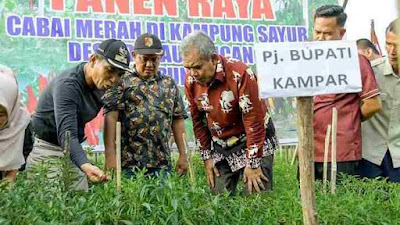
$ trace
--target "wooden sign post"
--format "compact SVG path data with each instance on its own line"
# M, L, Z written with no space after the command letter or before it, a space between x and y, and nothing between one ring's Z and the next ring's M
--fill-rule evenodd
M313 181L314 165L313 160L314 156L313 115L313 97L297 97L297 113L298 135L299 145L298 149L299 157L300 181L300 186L302 203L304 224L310 225L314 225L318 223L316 215L317 213L316 209L315 196L314 179Z
M345 93L356 93L361 92L362 88L358 55L355 41L331 41L327 42L309 42L287 43L259 43L255 45L255 52L257 67L258 71L262 71L258 78L261 98L278 97L297 97L297 108L299 168L300 174L300 188L302 203L304 224L309 225L313 225L318 223L315 197L314 180L314 151L313 108L313 96L319 95Z

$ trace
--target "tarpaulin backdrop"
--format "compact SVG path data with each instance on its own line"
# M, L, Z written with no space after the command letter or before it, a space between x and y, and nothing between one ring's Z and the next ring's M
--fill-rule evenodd
M34 113L38 97L52 77L56 76L59 72L80 62L86 61L102 40L111 38L122 39L132 50L135 39L141 34L147 32L155 34L162 40L165 52L160 68L163 72L172 76L179 85L183 85L185 72L181 64L182 60L179 54L179 44L186 35L195 30L203 30L215 41L218 53L244 61L256 70L253 44L261 42L294 42L306 40L313 13L317 7L323 4L337 4L337 0L166 0L0 0L0 63L10 67L18 73L19 84L24 97L23 99L30 113ZM270 107L280 138L296 138L295 103L293 98L266 99ZM101 112L98 117L85 128L88 144L101 144L102 117ZM190 119L186 122L190 140L193 136ZM266 71L258 71L259 76L268 75Z

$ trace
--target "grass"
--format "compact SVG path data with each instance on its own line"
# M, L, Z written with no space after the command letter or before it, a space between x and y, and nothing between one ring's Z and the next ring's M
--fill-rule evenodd
M227 193L216 196L211 194L206 184L203 166L198 157L194 158L196 180L194 184L190 184L188 177L180 178L174 174L166 179L163 183L158 179L149 179L144 177L143 173L139 173L134 180L123 179L123 190L119 193L115 190L116 185L114 181L93 185L88 192L61 192L62 182L52 183L43 178L32 180L27 179L24 173L19 175L13 190L0 187L0 224L129 224L263 224L302 224L302 217L301 204L296 176L297 166L287 162L285 154L276 154L275 160L274 183L274 191L246 197L240 194L234 197L229 197ZM339 186L336 195L322 193L320 183L316 184L318 218L321 224L400 224L400 186L380 180L373 180L361 181L347 176ZM49 184L53 188L46 188Z

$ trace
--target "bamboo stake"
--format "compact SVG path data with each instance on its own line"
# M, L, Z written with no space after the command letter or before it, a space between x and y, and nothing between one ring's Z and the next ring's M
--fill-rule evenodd
M62 167L61 171L62 181L63 187L62 185L63 191L63 192L66 191L71 190L74 180L73 174L72 176L71 174L70 155L70 132L68 129L66 132L65 130L64 145L64 156L62 160Z
M326 132L325 141L324 157L323 172L323 190L324 194L326 192L327 182L327 170L328 160L329 148L331 133L331 125L328 125Z
M331 167L331 193L334 194L336 193L336 178L337 170L336 155L337 147L336 143L337 133L337 117L338 117L336 108L333 108L332 115L332 140Z
M314 225L318 224L315 198L315 194L313 172L314 146L313 116L313 97L297 97L297 120L298 126L299 148L299 159L300 181L300 186L303 214L303 223L306 225Z
M298 145L296 145L294 153L292 158L291 165L293 165L295 161L296 157L298 153Z
M116 127L116 171L117 187L117 191L120 191L122 187L121 184L121 122L117 122Z
M70 132L69 130L65 132L65 136L64 141L65 142L64 147L64 153L68 156L66 157L70 157Z
M188 149L185 133L183 133L183 138L185 150L186 154L188 158L189 175L189 179L192 184L193 184L195 180L192 163L191 154L188 150Z
M285 162L288 163L289 163L291 151L290 147L286 147L285 154L286 152L285 157Z

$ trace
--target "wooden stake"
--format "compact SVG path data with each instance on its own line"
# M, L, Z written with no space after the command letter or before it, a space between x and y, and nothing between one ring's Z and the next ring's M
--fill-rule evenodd
M290 147L286 147L285 154L285 162L288 163L289 163L291 150Z
M191 154L188 150L188 148L185 134L183 132L183 138L185 150L186 154L188 158L189 174L189 179L192 184L193 184L195 180L192 163Z
M298 153L298 145L296 145L294 153L292 158L291 165L293 165L295 161L296 157Z
M66 157L70 157L70 131L68 130L69 131L65 131L64 146L64 153L68 156Z
M314 181L313 179L314 165L313 161L314 157L314 142L313 119L313 97L297 97L297 120L298 126L299 148L299 159L300 181L300 187L302 203L303 215L303 221L305 225L314 225L318 224L316 214L317 216L315 197Z
M332 140L331 167L331 193L334 194L335 194L336 190L336 176L337 172L336 153L337 147L336 143L337 131L337 109L335 108L333 108L332 115Z
M117 191L120 191L122 187L121 182L121 122L117 122L116 127L116 173L117 187Z
M65 130L64 143L64 157L62 158L61 173L62 190L63 192L68 191L74 188L76 187L73 187L74 181L77 177L71 172L72 168L71 166L70 149L70 132L68 129L66 132Z
M328 125L326 132L325 143L324 156L323 173L323 190L324 194L326 192L327 184L327 172L328 158L329 148L331 133L331 125Z

